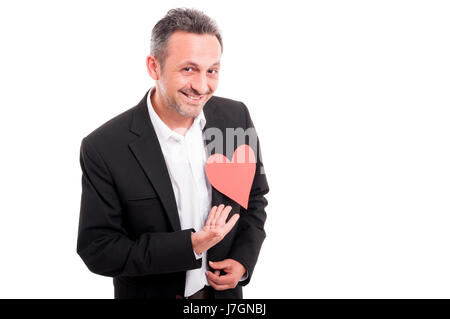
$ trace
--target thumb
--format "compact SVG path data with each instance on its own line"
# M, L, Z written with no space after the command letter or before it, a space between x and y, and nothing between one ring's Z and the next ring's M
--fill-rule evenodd
M215 262L209 261L209 265L214 269L223 269L228 268L229 264L230 265L228 261L226 260L221 260L223 261L219 261Z

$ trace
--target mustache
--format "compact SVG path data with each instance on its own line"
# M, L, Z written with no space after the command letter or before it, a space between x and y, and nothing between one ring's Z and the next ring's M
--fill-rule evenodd
M194 89L188 88L186 89L179 90L181 91L181 92L189 95L198 96L203 95L207 95L212 93L211 90L206 91L205 93L201 93Z

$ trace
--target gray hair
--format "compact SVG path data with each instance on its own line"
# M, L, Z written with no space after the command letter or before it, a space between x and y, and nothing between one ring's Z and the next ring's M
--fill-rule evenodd
M220 44L223 53L223 49L222 38L216 22L204 13L195 9L182 8L170 9L163 18L157 22L152 31L150 53L160 62L162 67L167 56L167 44L170 36L176 31L183 31L198 34L208 34L215 35Z

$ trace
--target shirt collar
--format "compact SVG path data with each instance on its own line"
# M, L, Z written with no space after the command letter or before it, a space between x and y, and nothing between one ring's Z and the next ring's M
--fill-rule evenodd
M147 95L147 105L149 112L150 118L158 138L161 141L166 141L171 138L173 138L178 141L183 140L184 136L172 130L163 122L155 111L153 106L151 102L151 95L154 94L155 88L156 87L152 87L149 91ZM200 114L195 118L193 124L189 130L198 126L202 131L206 124L206 119L203 110L201 110Z

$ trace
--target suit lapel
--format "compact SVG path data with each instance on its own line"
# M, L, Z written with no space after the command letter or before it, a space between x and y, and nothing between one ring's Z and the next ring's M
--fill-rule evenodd
M176 202L167 168L161 148L149 116L147 106L147 93L134 110L132 124L130 130L140 137L128 145L152 184L159 197L166 212L171 225L174 231L179 231L181 228Z

